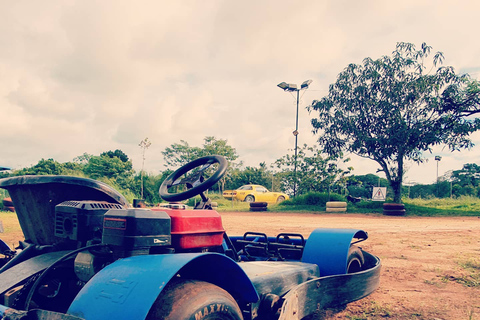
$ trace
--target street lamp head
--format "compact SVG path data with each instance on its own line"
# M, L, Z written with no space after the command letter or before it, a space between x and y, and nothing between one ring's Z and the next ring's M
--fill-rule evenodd
M442 157L440 156L435 156L435 160L437 161L441 161Z
M279 87L285 91L297 91L297 85L295 84L288 84L285 82L281 82L281 83L277 85Z
M312 80L308 80L304 81L301 85L301 89L307 89L308 87L312 82Z

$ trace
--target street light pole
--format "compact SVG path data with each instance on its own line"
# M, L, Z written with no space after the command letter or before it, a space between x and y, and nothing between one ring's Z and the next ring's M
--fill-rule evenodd
M299 98L300 100L299 91L308 89L309 85L311 84L312 80L307 80L302 83L300 88L298 89L296 84L288 84L285 82L276 85L285 91L292 92L297 92L296 99L296 123L295 130L293 133L295 137L295 147L294 170L294 177L293 196L296 197L296 190L297 178L296 180L297 172L297 159L298 133L299 135L298 128L298 124L299 102Z
M442 157L440 156L435 156L435 160L437 161L437 177L436 181L437 189L436 187L437 191L437 197L439 197L439 180L438 176L439 168L439 162L441 161Z

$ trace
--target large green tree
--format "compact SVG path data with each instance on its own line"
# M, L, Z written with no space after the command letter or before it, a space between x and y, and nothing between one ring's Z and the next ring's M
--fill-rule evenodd
M84 173L93 179L97 179L101 177L112 178L118 179L119 178L124 178L132 176L133 172L133 168L131 160L128 160L128 156L123 157L119 157L115 155L111 155L107 153L103 153L99 156L91 156L88 161L84 168Z
M480 88L478 81L471 80L468 75L457 75L453 67L441 66L444 58L440 51L430 56L431 48L424 43L419 50L412 43L397 43L395 51L389 56L384 56L376 60L369 58L364 59L362 64L350 64L339 74L336 82L330 85L328 95L319 100L315 100L307 109L317 115L312 121L314 132L319 134L319 142L325 152L332 155L345 151L377 162L390 184L394 192L394 202L400 202L405 160L411 160L418 163L424 162L424 153L436 145L447 145L451 151L472 147L472 143L468 135L480 128L480 119L467 117L479 112Z
M181 139L180 143L175 143L161 151L165 161L165 166L171 169L180 167L181 166L200 157L211 155L220 155L225 157L229 163L229 168L226 175L220 181L221 190L224 189L226 178L231 175L232 169L239 166L234 161L239 157L235 148L229 145L227 140L223 139L218 139L212 136L205 136L202 147L193 147L188 144L189 143Z
M57 161L53 159L48 159L46 160L42 158L37 164L30 167L21 169L15 172L15 175L59 175L64 174L65 166Z
M480 183L480 166L474 163L468 163L463 165L463 168L459 170L454 170L451 174L450 180L454 183L459 185L463 187L469 185L474 187L478 187Z
M204 138L204 144L200 147L196 147L190 146L188 142L183 140L178 143L175 143L161 151L165 161L165 166L175 168L186 164L189 162L201 157L209 155L222 155L231 163L235 161L239 157L236 151L236 149L229 145L227 140L222 139L218 139L212 136L208 136Z

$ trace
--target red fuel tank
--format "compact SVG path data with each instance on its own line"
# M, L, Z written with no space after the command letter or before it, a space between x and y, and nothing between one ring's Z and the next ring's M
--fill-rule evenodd
M205 248L217 246L221 246L223 241L223 236L225 232L223 228L220 214L214 210L193 210L162 208L152 208L151 211L164 211L171 217L171 236L172 246L176 249L188 249Z

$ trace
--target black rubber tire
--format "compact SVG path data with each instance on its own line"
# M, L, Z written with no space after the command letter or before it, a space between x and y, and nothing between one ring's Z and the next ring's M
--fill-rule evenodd
M393 216L404 216L406 212L406 210L404 209L400 209L394 210L396 209L390 210L384 209L383 212L384 215Z
M276 201L276 203L280 203L284 201L285 201L285 197L283 196L279 196Z
M361 249L355 245L351 245L348 253L347 264L347 273L355 273L363 270L364 265L365 263L365 259Z
M255 197L252 195L247 195L244 200L246 202L255 202Z
M383 205L383 209L390 210L400 210L405 209L405 208L404 204L398 203L384 203Z
M12 199L7 197L8 198L4 198L3 201L3 205L7 207L13 207L14 205Z
M4 206L3 210L6 211L15 212L15 208L12 206Z
M263 211L267 211L267 207L250 207L250 211L256 211L254 212Z
M267 207L268 205L268 203L266 202L250 202L250 208L255 207Z
M150 311L146 319L149 320L243 320L242 312L233 297L225 290L217 286L207 282L192 280L173 280L165 289L155 302Z

